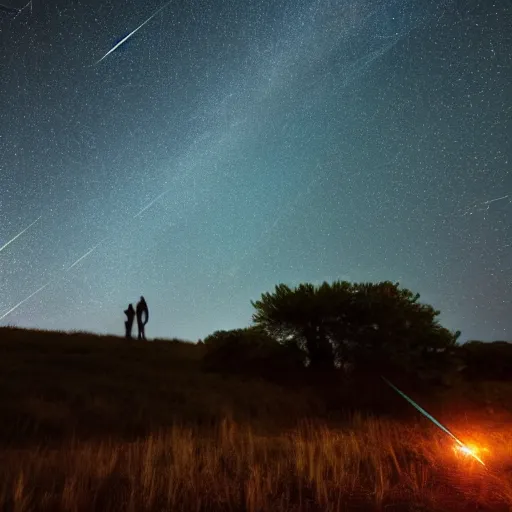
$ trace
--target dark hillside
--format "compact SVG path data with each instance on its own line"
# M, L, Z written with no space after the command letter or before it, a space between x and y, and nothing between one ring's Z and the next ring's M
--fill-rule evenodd
M139 436L177 422L185 424L208 425L225 416L263 426L290 424L299 418L321 412L313 396L302 390L290 390L256 379L244 379L204 372L201 364L204 346L179 340L139 342L111 336L100 336L84 333L65 333L2 328L0 332L0 441L5 442L29 442L33 439L50 441L74 435L78 437Z

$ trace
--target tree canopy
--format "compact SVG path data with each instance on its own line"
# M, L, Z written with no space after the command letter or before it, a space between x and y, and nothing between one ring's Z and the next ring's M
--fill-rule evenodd
M301 284L293 289L284 284L276 285L274 293L264 293L260 300L250 302L256 310L253 316L254 323L281 343L295 345L306 352L311 369L326 371L338 366L360 370L372 371L386 367L416 370L422 367L439 361L442 354L455 345L459 332L453 333L441 326L437 319L439 312L429 305L418 302L420 295L391 282L371 283L351 283L344 281L336 281L331 284L325 282L318 286L309 283Z

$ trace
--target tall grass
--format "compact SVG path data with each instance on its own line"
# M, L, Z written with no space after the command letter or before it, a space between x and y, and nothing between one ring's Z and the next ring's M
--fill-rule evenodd
M287 389L265 381L207 373L202 370L203 346L177 340L142 342L113 337L0 328L0 446L13 444L30 446L34 443L58 443L71 435L84 439L114 437L133 439L173 425L176 421L194 426L211 424L223 418L229 410L237 422L246 421L265 429L294 424L298 418L323 414L322 405L311 390L305 388Z
M267 511L418 510L441 511L512 510L512 421L506 415L491 423L479 423L481 414L467 415L468 405L459 411L455 405L463 403L456 392L443 402L440 419L465 441L481 447L486 467L454 450L453 441L410 408L416 423L359 415L333 421L331 407L343 404L345 394L333 394L327 406L309 386L284 387L258 380L204 373L201 363L203 347L175 340L141 343L111 337L4 329L0 329L0 512L181 511ZM486 400L497 404L495 396L508 397L510 388L493 385L483 388ZM355 398L364 398L361 388Z
M363 510L468 510L468 506L489 510L509 510L512 505L512 480L502 466L492 464L487 468L454 452L450 441L434 431L356 416L344 429L331 429L319 424L307 422L286 433L268 437L255 434L249 425L241 425L226 419L209 431L176 425L137 441L69 441L57 449L7 450L2 453L0 476L0 509L6 511L60 511L81 512L96 510L109 511L198 511L206 510L339 511L359 507ZM508 454L510 444L501 446Z

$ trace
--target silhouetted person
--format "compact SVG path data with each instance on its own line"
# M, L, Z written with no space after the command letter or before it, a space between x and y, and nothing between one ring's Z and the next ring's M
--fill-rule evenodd
M136 309L137 320L138 330L138 339L145 339L145 325L147 324L149 317L149 313L147 304L143 296L141 295L140 300L137 304ZM144 322L143 319L144 314L145 315Z
M127 320L125 321L126 337L127 338L131 338L132 336L132 329L135 315L135 311L132 304L130 303L127 310L124 311L125 315L127 316Z

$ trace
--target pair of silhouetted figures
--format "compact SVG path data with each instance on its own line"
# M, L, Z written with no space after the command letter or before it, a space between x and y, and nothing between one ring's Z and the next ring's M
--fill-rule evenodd
M145 339L145 325L147 324L149 317L149 312L147 304L143 296L141 296L139 301L136 306L135 311L131 302L126 310L124 312L128 319L125 322L126 334L126 338L131 338L132 336L131 332L135 315L137 317L138 335L138 339Z

